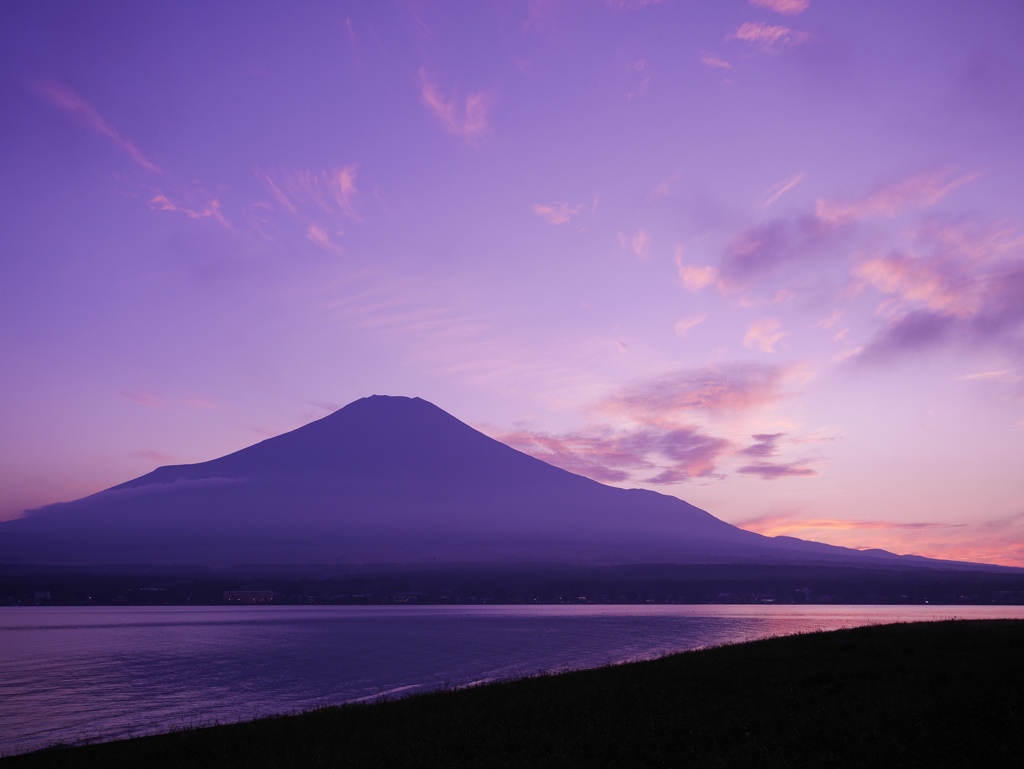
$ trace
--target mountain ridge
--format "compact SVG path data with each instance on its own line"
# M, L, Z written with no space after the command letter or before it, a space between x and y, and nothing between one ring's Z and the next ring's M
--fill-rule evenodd
M562 561L572 563L693 563L733 559L743 562L880 562L913 565L954 563L878 551L866 552L790 538L770 538L735 527L678 498L648 490L611 487L543 462L485 435L424 399L374 394L303 426L212 460L187 465L167 465L93 495L31 511L26 517L0 524L0 558L5 562L41 561L93 563L103 561L229 565L233 563Z

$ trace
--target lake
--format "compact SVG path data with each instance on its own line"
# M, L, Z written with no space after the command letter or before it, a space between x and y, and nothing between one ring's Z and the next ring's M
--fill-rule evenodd
M536 606L458 606L87 607L2 607L0 611L0 755L40 748L58 741L78 743L304 710L324 705L402 695L445 687L649 658L671 652L778 635L889 622L961 618L1024 618L1024 606L548 605Z

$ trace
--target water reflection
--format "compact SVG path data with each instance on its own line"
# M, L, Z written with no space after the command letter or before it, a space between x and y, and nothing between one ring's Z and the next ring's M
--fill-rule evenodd
M496 679L652 657L665 653L768 636L885 622L968 617L1024 617L1024 607L702 606L571 606L101 607L17 607L0 609L0 752L7 753L44 746L58 740L75 741L137 734L202 723L225 722L343 702Z

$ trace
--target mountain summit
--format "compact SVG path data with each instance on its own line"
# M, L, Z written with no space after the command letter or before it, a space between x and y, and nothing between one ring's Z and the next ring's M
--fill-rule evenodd
M864 552L782 537L772 538L741 530L677 498L645 490L610 487L543 462L488 437L423 399L374 395L355 402L303 427L208 462L160 467L146 475L76 501L51 505L0 525L0 556L5 562L202 564L222 566L238 563L366 563L558 561L570 563L795 562L928 562L922 559L875 551Z

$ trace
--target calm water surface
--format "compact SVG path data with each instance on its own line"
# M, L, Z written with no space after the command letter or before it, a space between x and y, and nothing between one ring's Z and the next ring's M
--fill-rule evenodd
M104 739L214 722L229 722L389 694L396 695L503 678L647 658L671 652L774 635L896 621L996 617L1024 618L1024 607L944 606L632 606L574 605L560 606L91 607L0 607L0 755L21 752L54 743Z

